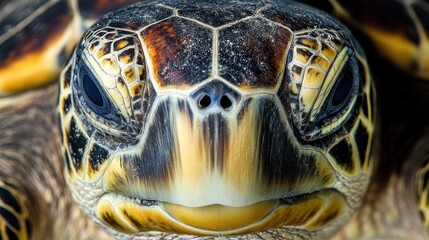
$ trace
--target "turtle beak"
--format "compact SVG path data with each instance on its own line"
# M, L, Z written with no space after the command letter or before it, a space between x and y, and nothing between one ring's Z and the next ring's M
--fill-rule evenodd
M114 156L104 175L103 183L105 191L134 199L152 200L168 218L192 228L218 232L240 229L258 222L273 213L281 204L279 199L290 199L331 188L335 178L334 171L321 153L305 150L296 145L281 107L275 97L266 94L243 99L237 108L228 112L203 114L197 111L187 99L169 96L159 100L153 107L154 111L149 116L147 129L138 146L124 154ZM299 199L310 209L317 212L312 197ZM331 202L329 198L320 202Z
M275 99L269 95L245 99L240 108L227 114L220 113L198 114L186 100L170 97L158 101L149 119L149 125L139 145L124 154L114 156L112 162L104 175L105 190L121 193L128 196L174 203L191 207L197 207L218 204L234 207L242 207L262 201L294 196L330 187L336 178L334 171L321 153L300 149L289 128Z

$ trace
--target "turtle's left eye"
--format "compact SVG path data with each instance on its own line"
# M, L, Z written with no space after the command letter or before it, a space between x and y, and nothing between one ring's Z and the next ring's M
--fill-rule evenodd
M341 73L336 82L325 106L325 116L329 116L334 115L342 111L347 106L350 101L352 97L356 92L358 88L359 81L358 76L358 70L354 56L351 57L343 68Z
M360 86L360 78L358 61L352 49L345 47L338 53L336 58L330 65L329 69L324 76L325 79L322 85L317 89L317 95L313 99L311 85L306 82L313 80L313 75L309 74L304 76L305 79L306 89L301 90L302 100L304 108L304 112L309 112L304 120L300 130L304 140L311 141L322 138L331 134L345 124L350 117L355 115L354 110L358 97L358 93ZM306 100L311 98L313 101ZM305 109L308 105L308 110Z

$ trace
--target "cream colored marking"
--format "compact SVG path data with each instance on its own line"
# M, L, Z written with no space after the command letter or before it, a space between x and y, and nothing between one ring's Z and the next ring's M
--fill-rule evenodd
M282 62L281 64L282 68L280 72L279 78L277 80L277 84L274 89L275 94L276 93L279 92L280 87L282 84L284 79L285 79L284 75L287 73L286 68L287 70L286 65L287 59L289 52L289 50L291 46L293 40L293 36L291 33L291 39L288 44L286 48L285 47L285 51Z
M293 94L298 95L299 93L299 89L297 85L298 84L291 84L289 87L289 89Z
M113 203L107 200L103 199L102 199L98 202L96 212L97 219L98 218L107 224L102 217L102 216L107 214L118 224L120 228L118 230L130 233L138 232L136 228L132 226L130 222L125 220L118 214L118 210ZM112 227L117 228L117 226L109 226Z
M429 226L429 204L428 206L429 198L429 185L427 182L425 187L424 185L424 178L425 174L428 174L429 170L429 164L426 164L426 165L418 170L418 175L417 173L418 178L417 180L418 206L419 210L423 213L423 219L422 219L425 226L427 229Z
M298 88L296 85L296 84L301 82L302 81L302 77L304 69L305 66L302 66L301 64L294 61L292 61L289 65L289 71L291 74L291 78L292 76L291 83L288 85L294 85L298 90ZM297 69L301 69L300 71L298 70L297 71L293 70L294 68ZM298 94L298 91L294 91L294 93Z
M156 4L156 6L157 6L168 9L173 11L175 17L176 15L177 17L177 10L179 10L175 8L164 4L158 3L160 4Z
M258 118L259 114L257 110L257 104L249 103L247 112L242 117L239 124L238 119L230 120L229 131L231 133L228 142L230 143L224 151L224 159L228 159L224 163L224 170L223 174L227 179L227 183L233 184L234 188L247 189L244 191L249 191L252 189L258 189L260 181L262 181L262 173L258 164L261 160L260 155L261 148L260 143L262 128L261 120ZM253 101L257 101L257 99L253 99Z
M348 107L347 111L339 116L337 120L326 125L322 126L321 130L322 134L326 134L330 132L334 129L337 129L337 127L347 120L350 116L353 109L354 111L354 108L352 107ZM356 102L356 98L353 98L352 102L351 102L350 106L354 106Z
M227 231L242 228L260 221L272 211L277 206L277 201L273 200L274 201L265 201L243 207L230 207L219 205L212 205L195 208L191 208L169 203L162 203L161 205L168 214L182 223L195 228L204 230L215 231Z
M218 35L219 33L217 29L213 29L212 46L212 74L215 78L216 77L219 75L219 71L218 68L219 68L218 64L219 46Z
M325 77L325 71L323 71L319 69L312 66L306 67L305 78L302 85L303 88L306 89L312 88L313 89L319 89L322 87Z
M255 19L260 18L260 17L252 15L245 17L240 19L236 21L230 22L226 24L216 27L217 30L220 30L231 27L232 26L237 24L251 19Z
M130 58L132 57L131 56L127 54L128 55L123 56L125 55L120 55L120 53L118 54L114 54L117 55L119 63L122 65L127 65L131 63L133 63L131 62L135 60Z
M144 199L154 199L192 207L216 204L238 207L247 205L266 200L320 190L321 188L330 187L334 182L335 177L332 169L318 149L296 146L301 149L304 155L310 154L316 156L316 163L319 169L324 169L310 179L303 179L293 186L280 183L267 188L257 166L259 162L259 152L258 131L250 131L262 124L261 119L255 119L259 115L257 111L259 104L255 103L250 108L250 115L238 123L234 117L228 120L232 133L227 141L231 143L228 148L224 149L223 170L218 168L216 164L220 159L212 159L209 152L210 148L209 139L205 139L200 129L204 116L194 115L192 120L187 112L180 112L179 108L171 107L169 116L176 116L170 121L172 131L174 151L173 156L173 169L168 173L168 177L163 180L151 181L127 176L121 166L121 161L140 156L142 147L150 140L147 129L155 121L154 114L149 115L145 129L138 144L124 153L118 154L108 168L104 178L104 187L106 191L121 192L126 195L138 197ZM170 96L170 106L180 104ZM165 100L159 99L152 108L156 108ZM285 119L285 113L281 112L281 118ZM279 100L273 97L278 105ZM295 137L290 133L290 139ZM289 126L285 121L285 128ZM241 133L239 137L235 133ZM321 179L329 179L325 182Z
M100 64L105 72L110 75L114 76L118 76L120 73L120 68L113 54L107 54L100 58L99 60Z
M112 76L105 72L97 59L96 59L92 56L87 56L87 50L84 50L83 54L82 55L82 59L94 74L93 73L94 76L105 90L116 87L116 76Z
M313 121L318 113L320 112L321 108L320 108L327 99L328 94L331 90L334 85L337 81L340 74L341 74L342 70L349 59L348 52L349 49L346 46L338 55L335 59L330 68L320 91L319 97L317 99L310 113L310 120Z
M256 16L260 16L261 12L273 6L270 4L266 4L266 5L256 10L255 14Z
M319 91L318 89L304 88L300 90L300 95L299 99L303 107L304 112L308 113L311 110L315 100L316 100L318 95Z
M280 227L302 228L308 231L313 231L330 225L306 227L313 219L316 220L315 216L329 216L329 210L335 208L340 211L339 216L334 220L338 221L345 218L343 209L348 206L344 203L344 198L334 190L328 193L321 193L314 197L293 205L282 205L275 209L259 222L254 216L253 219L227 219L225 223L213 224L219 227L226 227L225 230L219 229L215 230L209 229L204 229L204 226L213 227L211 223L204 224L204 219L198 220L198 216L193 209L188 209L181 207L184 211L180 214L182 219L192 219L183 222L166 213L162 207L158 206L144 206L134 203L125 197L109 193L103 196L98 204L95 206L98 218L100 217L100 212L109 212L113 214L113 217L122 222L118 222L126 232L132 230L128 227L137 228L137 231L161 231L172 232L212 236L224 236L250 233L263 231L269 229ZM242 225L247 220L249 224L234 229L227 226L228 222L235 226ZM213 211L213 216L208 216L207 220L219 214L217 211ZM188 225L187 222L194 223L201 226L196 226ZM234 207L228 209L235 211ZM138 221L138 226L133 223ZM235 216L238 214L231 214Z

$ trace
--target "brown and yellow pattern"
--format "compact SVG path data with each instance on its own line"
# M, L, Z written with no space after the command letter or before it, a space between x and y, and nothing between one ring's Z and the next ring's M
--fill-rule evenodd
M21 193L18 192L12 184L1 181L0 184L0 235L1 239L30 239L32 229L29 220L29 213L26 207L28 199L23 198Z
M314 27L312 20L294 26L294 11L303 6L292 4L290 11L276 11L277 7L270 5L259 7L251 14L221 25L212 25L193 18L191 3L185 3L182 7L156 3L146 9L163 9L159 14L147 13L142 4L127 8L128 14L153 17L153 21L139 27L136 22L119 30L120 23L114 13L109 18L104 18L86 33L62 75L59 109L63 131L63 149L67 166L66 177L75 198L89 215L94 216L115 235L131 233L140 236L148 236L146 231L204 235L238 235L272 231L286 238L292 238L296 235L327 237L332 235L359 205L368 183L373 163L370 159L374 118L372 104L370 76L365 60L345 31L326 18L310 11L313 17L329 22L325 27L320 26L308 31L308 26ZM306 139L296 125L296 120L323 118L324 106L341 79L345 66L351 66L354 74L359 74L358 85L350 101L337 117L332 117L316 131L316 138ZM244 3L238 3L231 8L247 8ZM224 5L220 3L209 7L214 11ZM158 19L168 11L172 14Z

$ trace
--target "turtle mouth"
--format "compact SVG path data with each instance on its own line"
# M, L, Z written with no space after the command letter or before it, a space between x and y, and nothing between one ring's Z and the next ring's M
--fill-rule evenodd
M285 226L301 227L314 229L322 227L345 212L345 199L336 189L325 189L319 191L271 200L267 200L244 206L237 207L215 204L197 207L190 207L172 203L141 199L110 192L103 195L97 205L97 216L102 222L122 232L136 233L146 231L159 231L185 234L208 235L228 235L252 233Z

